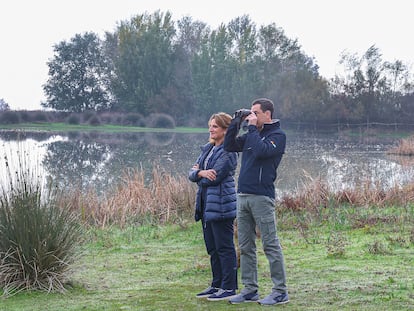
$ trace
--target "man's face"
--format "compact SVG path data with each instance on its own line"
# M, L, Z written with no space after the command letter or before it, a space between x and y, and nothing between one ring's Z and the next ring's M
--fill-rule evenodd
M259 128L263 127L263 124L271 122L270 111L263 112L261 109L261 108L260 104L254 104L256 105L252 105L251 110L256 116L257 118L257 122L256 126Z

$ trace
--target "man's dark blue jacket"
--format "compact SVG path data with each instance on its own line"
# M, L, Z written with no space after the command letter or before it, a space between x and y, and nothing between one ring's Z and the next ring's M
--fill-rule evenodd
M237 192L242 193L268 196L275 199L275 191L274 182L277 176L277 169L285 152L286 138L284 131L280 129L280 124L279 120L273 120L272 123L264 124L263 128L260 132L257 127L253 125L248 125L248 131L242 135L237 137L239 130L237 119L233 119L227 131L223 144L226 151L231 152L243 152L242 157Z

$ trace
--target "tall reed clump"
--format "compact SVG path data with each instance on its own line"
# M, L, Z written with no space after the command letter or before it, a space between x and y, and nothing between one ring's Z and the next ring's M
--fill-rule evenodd
M23 290L64 291L70 272L71 265L79 255L77 246L81 240L81 229L75 215L71 213L69 208L61 208L59 201L59 194L58 190L46 186L42 177L33 169L28 169L29 153L22 153L19 149L16 163L17 171L11 168L8 155L4 156L7 171L5 183L1 185L0 200L0 287L3 291L3 296L9 296Z

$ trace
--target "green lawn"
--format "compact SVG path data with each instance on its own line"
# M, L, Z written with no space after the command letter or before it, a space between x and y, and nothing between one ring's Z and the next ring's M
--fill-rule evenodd
M89 230L81 261L77 262L71 277L73 287L65 293L22 292L0 301L0 310L43 310L243 310L260 310L266 308L256 304L229 305L226 301L212 302L195 298L195 294L209 285L210 277L209 260L204 248L200 224L184 221L179 225L129 227L123 230L115 228ZM394 213L394 222L382 222L353 228L349 223L333 223L333 218L313 224L307 228L295 225L295 216L279 216L279 234L284 251L287 271L290 303L276 308L290 310L414 310L414 224L411 209L391 209L383 214ZM259 282L261 296L267 295L271 287L267 263L259 242Z

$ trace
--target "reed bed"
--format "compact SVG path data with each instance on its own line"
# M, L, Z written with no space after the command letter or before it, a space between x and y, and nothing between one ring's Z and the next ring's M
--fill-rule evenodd
M192 218L196 193L196 185L188 181L187 176L174 176L163 171L158 167L154 167L148 179L142 169L131 169L125 171L119 184L110 191L100 195L94 188L84 192L79 189L68 192L62 199L62 203L80 214L85 223L100 227L105 227L109 225L124 227L130 224L149 224L182 223ZM403 208L414 205L414 184L411 184L384 189L380 184L367 181L350 189L345 189L337 191L333 190L326 181L305 176L305 180L302 187L291 194L285 195L275 204L279 214L306 215L308 224L314 219L321 219L325 210L349 207L364 209L398 206ZM361 220L355 219L360 224ZM355 214L355 218L361 217Z
M296 227L306 237L309 229L316 224L329 224L334 227L345 223L352 228L366 228L377 224L386 223L394 224L396 227L408 225L411 226L411 239L414 239L414 183L403 186L395 186L384 190L379 183L373 183L369 181L364 182L351 189L345 189L338 191L333 191L326 182L320 179L311 179L299 190L294 194L283 196L277 204L277 211L283 225L287 227Z
M327 182L320 179L311 179L302 189L291 195L287 195L283 196L279 204L283 208L294 211L299 210L306 210L310 211L319 209L343 205L364 207L373 206L405 206L414 202L414 184L408 184L404 186L400 186L396 185L388 189L384 189L379 183L373 183L370 181L366 181L350 189L346 189L335 191L330 188Z
M410 156L414 156L414 136L410 136L410 137L403 139L401 139L396 147L390 149L387 153L390 154L397 155Z
M62 203L70 205L72 209L78 211L85 222L96 226L103 227L114 224L123 227L129 224L135 224L152 223L163 224L169 222L176 222L188 217L193 213L193 209L196 190L194 184L189 182L187 177L181 176L176 177L164 172L157 167L153 167L150 182L146 182L145 174L142 169L134 169L126 170L123 175L119 184L104 194L100 194L94 189L83 192L79 189L68 192L62 199Z

